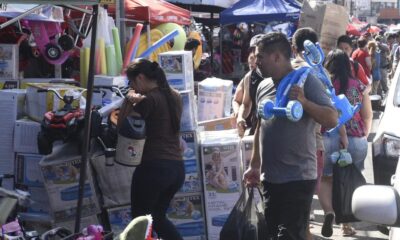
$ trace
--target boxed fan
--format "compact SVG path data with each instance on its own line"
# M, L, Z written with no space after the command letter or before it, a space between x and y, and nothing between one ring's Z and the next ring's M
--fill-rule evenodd
M57 222L64 222L73 220L75 216L77 204L78 196L80 174L81 160L81 155L79 147L77 143L68 142L61 145L56 145L53 150L52 154L45 156L39 163L43 175L44 183L49 199L52 215L56 223ZM99 206L92 179L91 172L92 171L88 170L84 188L82 208L82 217L93 215L99 213Z
M40 123L26 119L20 119L15 122L14 135L14 151L20 153L26 153L37 154L39 153L37 139L38 133L40 132L41 128L41 127Z
M166 74L167 80L170 86L178 91L193 90L194 88L193 67L192 52L190 51L172 51L159 54L159 64Z
M78 107L82 98L80 96L84 89L82 88L66 84L40 83L29 83L26 91L26 97L27 115L31 118L36 121L41 121L43 118L45 113L49 111L55 111L62 108L66 104L64 104L63 100L59 99L50 89L56 90L62 97L67 93L74 96L74 100L73 105L74 107Z
M198 120L203 121L221 118L230 116L233 86L233 82L229 80L224 80L216 78L208 78L198 83Z
M167 211L167 216L170 221L174 224L184 240L202 240L206 238L205 222L205 218L203 206L203 198L201 194L192 194L188 195L175 196L171 201L170 205Z
M99 75L95 75L94 78L94 86L96 91L100 90L102 94L102 104L103 106L112 102L113 96L116 94L110 89L106 87L112 87L112 86L120 88L129 86L128 85L128 80L126 76L111 76ZM100 87L105 87L103 88Z
M230 212L234 206L240 195L242 188L240 141L236 130L224 130L226 131L205 132L201 132L201 145L200 149L202 162L202 168L204 183L205 208L207 219L208 239L219 239L219 234Z
M0 79L18 79L19 77L19 46L15 44L0 44Z
M197 135L195 131L190 131L186 132L180 132L181 142L181 148L183 153L183 157L185 169L185 181L182 187L178 193L196 193L201 192L201 176L199 162L197 153L198 151L198 146Z
M49 214L50 212L49 198L44 187L30 187L29 186L28 191L30 194L31 203L29 205L27 209L27 212L32 213L45 214Z

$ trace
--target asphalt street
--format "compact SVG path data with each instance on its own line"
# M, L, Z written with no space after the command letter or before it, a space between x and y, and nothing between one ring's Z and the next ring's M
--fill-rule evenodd
M326 238L321 235L321 229L323 222L324 217L324 213L319 203L318 197L314 194L313 207L313 211L315 216L315 220L311 222L311 231L314 240L328 239L341 240L364 240L368 239L375 240L388 239L388 236L383 234L377 230L377 226L373 224L362 222L352 224L358 234L350 237L342 237L341 232L340 226L334 224L334 232L331 238ZM371 134L368 138L369 144L368 153L367 157L365 161L365 169L363 173L368 183L373 183L372 151L371 143L379 122L381 115L382 114L378 112L374 112L374 118L372 126Z

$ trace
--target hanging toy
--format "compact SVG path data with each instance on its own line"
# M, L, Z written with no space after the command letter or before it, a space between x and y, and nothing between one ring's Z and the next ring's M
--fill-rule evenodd
M303 108L300 102L296 100L289 100L287 96L290 90L293 85L297 85L303 87L309 73L311 69L308 67L302 67L302 68L295 70L290 73L283 79L281 81L278 87L275 102L269 99L263 100L258 106L258 113L263 119L267 120L273 118L274 116L279 117L285 117L294 122L298 121L302 118L303 114Z
M305 51L303 53L304 58L309 66L313 68L313 72L324 84L327 88L327 92L331 98L332 103L337 110L339 114L338 125L332 129L327 132L331 133L338 130L339 128L353 117L355 113L359 111L362 103L359 103L354 106L353 107L344 94L337 95L336 97L335 90L329 77L326 73L322 65L325 57L319 43L314 44L309 40L307 40L303 43Z

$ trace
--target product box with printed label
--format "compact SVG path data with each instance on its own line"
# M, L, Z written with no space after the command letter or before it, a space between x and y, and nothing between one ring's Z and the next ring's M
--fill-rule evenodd
M197 125L196 107L196 104L194 95L193 91L181 91L180 93L182 100L182 106L181 127L180 131L191 131L196 129Z
M33 213L49 214L50 212L49 198L44 187L29 187L28 192L30 193L30 197L31 201L27 209L28 212Z
M194 88L193 71L193 67L192 52L190 51L172 51L159 54L159 62L161 67L166 74L167 80L170 86L178 91L193 90Z
M207 219L208 239L213 240L219 239L219 234L226 219L239 197L241 192L241 166L240 141L236 130L226 130L225 131L205 132L201 132L201 154L204 185L205 206Z
M175 196L171 201L167 212L167 216L170 221L174 224L184 240L205 240L206 238L205 223L203 205L203 199L201 194L193 194L189 195Z
M25 101L25 97L26 93L24 90L16 89L12 89L8 90L0 90L0 131L1 135L0 142L0 174L14 174L14 162L15 158L13 137L14 139L14 126L17 119L21 118L24 113ZM13 189L13 179L3 179L3 187L9 189Z
M14 89L19 87L19 81L17 80L4 80L0 79L0 89L4 90L5 89Z
M203 121L221 118L230 116L232 96L233 82L229 80L224 80L216 78L208 78L198 83L198 117L199 121Z
M94 78L94 87L96 91L101 91L102 95L102 104L103 106L107 104L111 103L112 99L115 94L109 87L113 87L112 86L120 88L129 86L128 85L128 80L126 76L111 76L99 75L95 75Z
M25 185L29 187L44 187L44 182L39 163L43 157L43 155L35 154L30 154L18 153L16 157L16 170L17 168L16 177L16 182Z
M74 96L74 100L73 105L75 107L79 106L80 100L79 95L85 89L67 84L40 83L29 83L27 90L26 104L27 108L27 113L29 117L36 121L41 121L43 118L45 113L49 111L55 111L61 109L65 105L63 101L56 96L57 95L48 89L52 89L58 92L62 97L66 94Z
M79 148L76 143L68 142L62 145L56 145L53 149L52 154L46 156L39 162L44 180L44 183L49 199L52 212L55 222L63 222L72 220L75 217L77 204L81 162L81 156ZM85 180L82 209L82 216L90 216L99 212L99 205L93 184L92 177L88 169L87 176L87 180Z
M197 135L195 131L191 131L187 132L180 132L181 140L181 146L183 153L183 157L185 168L185 181L182 187L178 193L196 193L201 191L201 185L200 168L199 164L197 151L198 151Z
M38 133L40 132L41 128L41 124L37 122L29 120L30 119L20 119L15 122L14 135L14 151L20 153L28 153L37 154L39 153L37 139Z
M131 209L131 205L121 207L113 208L107 210L108 218L111 227L111 231L115 234L113 235L116 236L122 232L132 220Z
M18 79L19 77L19 46L15 44L0 44L0 79Z

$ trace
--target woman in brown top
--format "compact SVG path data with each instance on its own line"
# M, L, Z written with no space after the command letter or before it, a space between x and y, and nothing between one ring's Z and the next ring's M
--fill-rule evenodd
M168 83L164 72L157 63L144 59L139 59L128 65L126 72L130 86L133 90L129 91L121 110L121 120L132 111L139 113L145 120L146 124L146 140L143 152L142 163L136 168L132 179L131 196L132 218L148 214L151 214L153 218L153 226L160 238L167 240L178 240L182 238L174 226L166 217L166 212L173 197L183 184L185 176L180 145L179 134L182 109L182 103L179 93L171 88Z

